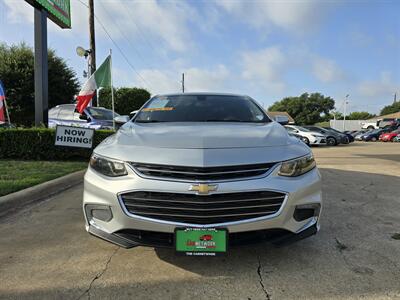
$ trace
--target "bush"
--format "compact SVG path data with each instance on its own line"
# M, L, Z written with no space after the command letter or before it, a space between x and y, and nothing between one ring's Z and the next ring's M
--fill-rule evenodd
M5 89L10 116L12 123L17 125L30 126L34 123L35 110L34 93L34 52L30 47L23 43L19 45L8 46L0 42L0 78L3 82ZM57 105L67 103L72 103L79 87L79 83L75 73L72 68L68 66L66 61L62 58L56 55L54 50L49 49L48 56L48 106L51 108Z
M0 129L0 159L13 159L36 160L88 160L93 150L91 149L57 146L54 145L55 141L55 129L39 128L32 128L28 129ZM114 133L113 131L103 130L95 131L93 142L93 148L106 138Z

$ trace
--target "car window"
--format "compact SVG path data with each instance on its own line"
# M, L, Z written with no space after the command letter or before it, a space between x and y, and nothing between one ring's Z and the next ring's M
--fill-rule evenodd
M294 132L295 130L293 128L289 127L285 127L287 131Z
M299 126L296 127L296 128L301 131L308 132L310 132L310 130L306 128Z
M174 95L170 96L164 96L156 97L149 101L146 105L137 115L135 122L226 122L244 122L263 123L271 121L261 108L257 106L251 98L243 96L229 95Z
M73 120L74 118L74 111L75 107L72 105L61 106L60 111L58 117L59 119L68 120Z
M112 110L107 109L103 108L89 107L87 109L88 112L94 119L99 120L113 120L113 114ZM114 113L115 118L116 117L120 115L118 113Z

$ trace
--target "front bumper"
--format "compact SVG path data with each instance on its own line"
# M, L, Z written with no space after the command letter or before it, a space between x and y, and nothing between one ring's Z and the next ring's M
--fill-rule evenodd
M314 140L310 140L310 144L313 145L325 145L327 144L326 137L314 137Z
M280 244L304 238L316 233L319 229L319 215L299 221L295 220L294 215L295 209L300 205L321 204L321 179L317 167L302 176L291 178L277 175L279 165L266 176L261 178L234 181L218 182L218 193L228 193L266 190L284 192L287 196L279 211L276 215L219 224L200 225L180 223L151 219L128 214L118 199L118 195L125 192L138 191L154 191L184 193L195 193L187 190L191 183L141 178L130 168L127 176L122 177L110 178L101 175L89 168L85 175L84 186L83 205L97 205L110 207L113 217L108 221L104 221L88 216L85 211L86 227L87 231L98 237L126 248L142 245L161 247L168 247L173 246L173 234L176 227L224 227L230 232L230 241L239 240L247 242L237 244L251 243L252 240L274 242Z

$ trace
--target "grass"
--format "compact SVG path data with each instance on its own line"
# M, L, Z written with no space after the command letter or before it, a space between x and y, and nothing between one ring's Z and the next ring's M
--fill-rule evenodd
M0 196L6 195L56 178L77 171L85 169L88 163L86 162L70 161L31 161L9 160L0 160Z

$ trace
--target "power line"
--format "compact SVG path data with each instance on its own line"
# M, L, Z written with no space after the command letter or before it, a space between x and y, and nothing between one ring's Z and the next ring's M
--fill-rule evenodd
M134 46L129 38L125 35L123 30L118 26L117 22L114 22L114 20L109 14L107 10L104 5L100 2L98 3L101 5L105 12L107 16L112 22L115 27L116 27L123 38L132 48L143 62L145 62L148 66L150 70L154 71L167 76L168 78L168 75L163 73L163 72L155 68L145 60L138 49ZM132 17L128 20L132 20L136 26L140 31L143 35L143 39L144 38L144 34L140 29L138 25L134 21ZM123 6L129 10L129 7L126 7L124 3ZM179 80L178 83L180 84Z
M96 20L102 28L108 37L120 53L126 62L132 69L137 75L145 84L149 89L150 87L150 85L141 75L129 60L118 44L116 42L111 36L110 34L103 23L100 21L96 14L94 14ZM81 4L88 8L88 5L83 2L82 0L78 0Z

